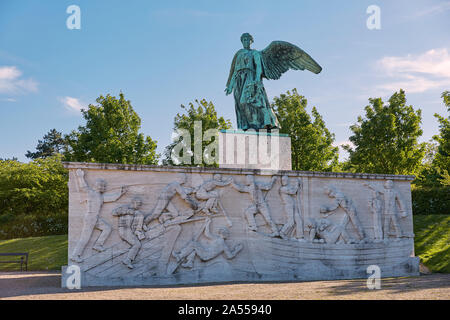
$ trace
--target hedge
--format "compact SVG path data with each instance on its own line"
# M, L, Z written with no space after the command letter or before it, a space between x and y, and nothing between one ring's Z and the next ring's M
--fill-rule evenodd
M24 237L55 235L67 233L68 225L67 217L68 203L68 172L61 163L61 156L57 155L43 159L37 159L25 164L15 160L0 160L0 239L6 239Z
M33 237L55 235L62 235L68 233L68 216L66 212L55 214L24 214L18 215L6 214L0 215L0 239L4 240L7 239Z

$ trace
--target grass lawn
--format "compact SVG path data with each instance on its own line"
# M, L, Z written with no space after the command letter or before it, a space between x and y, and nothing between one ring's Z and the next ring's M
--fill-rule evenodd
M433 272L439 272L450 273L450 215L418 215L413 217L414 221L415 245L415 255L420 257L422 262Z
M34 237L18 239L0 240L0 253L17 252L29 252L28 266L28 270L61 270L61 265L67 265L67 259L68 235L58 235L56 236ZM1 263L0 266L0 271L12 271L16 270L20 271L20 263L8 264ZM8 257L0 257L3 260L8 260Z
M433 272L441 272L450 273L450 215L431 215L425 216L416 215L414 218L415 248L415 254L420 257L422 262ZM0 252L29 252L29 261L28 270L61 270L61 266L67 264L67 248L68 242L67 235L60 235L58 236L53 236L29 238L6 240L0 240ZM0 271L13 270L20 270L20 264L0 264Z

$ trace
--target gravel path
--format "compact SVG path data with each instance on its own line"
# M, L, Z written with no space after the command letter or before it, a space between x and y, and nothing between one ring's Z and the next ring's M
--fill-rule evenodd
M314 281L316 282L242 284L183 286L172 287L104 288L93 287L79 290L69 290L60 288L61 278L59 273L43 272L2 272L0 276L0 299L118 299L167 299L171 300L208 299L234 299L238 300L259 299L295 300L302 299L385 299L393 300L398 299L450 299L450 274L437 274L425 275L418 277L382 279L380 290L370 290L366 288L366 280Z

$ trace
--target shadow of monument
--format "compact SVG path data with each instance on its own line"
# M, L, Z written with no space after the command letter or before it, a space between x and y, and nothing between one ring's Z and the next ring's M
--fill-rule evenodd
M10 298L31 295L52 294L76 292L82 292L105 291L117 289L117 287L105 287L99 288L91 287L83 288L79 290L72 290L65 288L61 288L61 273L55 273L54 274L48 273L17 273L11 273L11 277L5 278L0 278L0 298ZM2 275L9 275L5 271Z
M2 272L0 275L8 275L12 276L8 278L0 278L0 298L11 298L32 295L45 295L49 294L93 292L108 291L137 288L142 289L175 288L204 287L222 285L244 284L249 282L218 283L187 284L167 285L143 286L128 287L120 286L114 286L108 287L104 286L100 287L86 287L79 289L70 289L61 287L61 274L57 272L53 273L25 272Z
M338 296L350 295L362 292L375 291L387 291L390 293L402 293L420 290L441 288L439 289L450 288L450 274L434 274L430 275L422 275L418 277L413 277L391 278L381 279L381 290L371 290L367 288L367 279L345 280L345 284L332 286L329 287L329 293Z
M61 288L61 273L35 273L31 272L27 273L5 273L0 274L10 276L7 278L0 278L0 298L11 298L32 295L41 295L65 293L113 291L131 287L87 287L79 290L73 289ZM434 274L430 275L423 275L419 277L391 278L381 279L381 290L369 290L366 285L366 279L346 280L335 280L336 285L324 285L324 289L336 297L349 295L371 291L387 291L390 293L402 293L428 289L441 289L450 288L450 274ZM189 288L214 286L218 285L249 284L276 284L293 283L284 281L276 282L263 282L245 282L194 284L184 285L150 286L138 286L134 288L148 289L157 288Z

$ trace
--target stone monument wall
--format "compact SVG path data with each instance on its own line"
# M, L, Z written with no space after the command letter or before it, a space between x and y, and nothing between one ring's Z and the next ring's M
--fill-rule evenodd
M406 176L237 169L194 168L78 163L66 163L69 173L69 264L81 267L81 286L126 286L184 284L241 281L276 281L366 278L368 265L376 265L380 267L382 277L418 275L418 258L414 258L414 247L410 184L413 177ZM64 266L62 285L66 285L66 275Z

